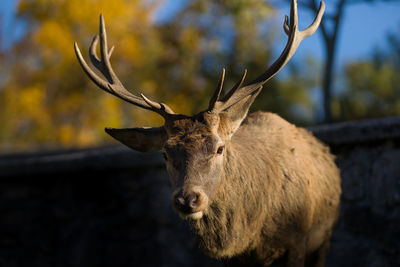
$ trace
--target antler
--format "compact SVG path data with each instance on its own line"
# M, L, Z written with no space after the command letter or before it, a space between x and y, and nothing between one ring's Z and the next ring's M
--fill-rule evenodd
M112 69L110 61L111 56L114 49L114 45L109 51L108 49L106 32L104 19L101 13L100 18L99 34L94 37L89 49L90 60L95 68L102 73L105 78L104 80L96 74L88 65L85 61L76 42L74 44L76 55L81 66L85 72L94 83L103 90L120 98L130 103L145 109L151 110L158 113L166 119L175 112L165 104L152 101L141 94L141 97L135 96L126 90ZM96 49L100 38L100 60L97 55Z
M302 31L298 30L297 0L291 0L290 24L288 24L288 18L286 15L283 26L285 32L288 36L288 40L283 51L277 60L263 73L243 87L241 86L246 75L246 70L244 73L240 81L220 100L215 99L214 103L212 105L210 100L209 110L211 111L219 112L231 106L247 96L252 94L281 70L288 62L291 59L302 40L312 35L319 26L325 10L325 5L323 1L321 1L317 15L313 22L309 27Z

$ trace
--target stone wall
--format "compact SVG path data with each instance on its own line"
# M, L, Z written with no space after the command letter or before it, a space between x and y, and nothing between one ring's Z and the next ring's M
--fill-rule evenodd
M386 266L400 266L400 118L388 118L390 119L373 120L324 126L312 129L315 135L331 145L333 153L337 155L337 163L341 171L343 192L342 197L342 206L340 220L332 239L332 243L327 265L331 267L340 266Z
M0 156L0 267L29 266L221 266L220 262L210 260L202 254L186 225L171 209L169 181L160 154L140 154L119 146L96 149L40 154ZM332 266L400 266L400 118L387 119L330 125L311 128L315 135L330 145L337 158L337 163L341 170L343 191L341 217L333 237L327 265Z

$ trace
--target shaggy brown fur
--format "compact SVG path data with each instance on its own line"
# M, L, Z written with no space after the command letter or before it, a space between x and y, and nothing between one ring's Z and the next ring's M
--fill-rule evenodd
M334 224L338 217L340 196L340 175L329 149L304 129L298 128L272 113L257 112L248 116L230 140L223 140L225 150L220 177L208 176L210 164L207 158L215 148L216 139L225 139L223 132L224 122L220 119L217 132L212 129L217 120L213 117L213 123L207 123L213 115L207 114L205 123L198 119L186 119L175 123L176 133L171 135L165 145L171 159L167 160L167 166L171 176L173 187L188 191L194 187L201 187L208 197L208 206L200 220L188 220L200 241L201 248L211 257L227 259L226 264L242 264L247 266L251 264L269 266L274 260L286 255L285 265L290 266L303 266L307 255L315 254L312 266L323 266L325 255Z

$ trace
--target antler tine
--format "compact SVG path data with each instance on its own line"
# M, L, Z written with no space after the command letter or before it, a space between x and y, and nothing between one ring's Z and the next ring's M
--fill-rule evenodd
M222 100L222 103L217 104L220 110L225 109L239 101L245 97L253 93L274 76L284 67L293 56L301 41L313 34L319 26L325 9L325 5L323 1L321 1L318 13L312 24L308 28L303 31L299 31L298 28L297 0L292 0L291 2L290 21L286 15L283 26L285 33L289 36L285 47L281 54L275 62L263 73L243 87L231 93L232 89Z
M290 25L293 26L297 26L298 28L298 15L297 4L297 0L293 0L291 1L290 16Z
M107 77L107 80L111 80L111 78L107 76L105 71L104 70L103 65L101 61L98 57L96 52L97 46L99 40L99 36L97 34L93 39L89 48L89 53L90 59L94 67L98 70L106 77Z
M91 69L87 64L83 57L79 48L79 47L75 41L74 46L75 52L79 62L84 71L93 82L99 87L107 91L108 91L108 83L106 82L102 79L94 72Z
M300 34L300 38L298 39L302 40L310 36L316 31L319 26L323 16L325 8L325 4L322 0L320 3L320 5L317 14L317 15L311 25L307 28L299 33ZM288 24L288 19L286 15L285 18L284 24L283 26L286 34L289 35L290 33L289 25Z
M142 99L150 106L154 109L157 110L163 110L168 114L175 114L170 107L163 103L159 103L151 100L142 94L141 95Z
M124 87L113 70L110 62L110 58L114 49L114 45L109 51L108 49L106 32L104 19L103 15L100 15L99 35L96 35L93 39L89 49L89 53L91 61L94 67L102 73L106 80L103 79L96 74L88 65L84 59L76 42L74 44L76 55L81 66L85 72L94 83L103 90L139 107L157 112L167 120L170 115L175 113L166 104L155 102L147 99L135 96L125 89ZM99 40L100 42L100 59L97 55L96 50Z
M307 28L301 32L302 36L302 39L304 39L310 36L315 33L315 32L318 28L321 22L325 9L325 4L322 0L320 3L320 5L317 14L317 15L311 25Z
M99 28L100 42L100 52L101 58L103 65L103 74L107 77L109 77L112 83L120 83L119 79L118 78L115 74L112 68L110 61L110 57L108 49L107 36L105 25L104 17L101 13L100 18Z
M284 24L283 23L283 28L286 34L289 35L290 33L290 29L288 23L288 17L289 16L285 15Z
M222 90L223 89L223 85L225 77L225 68L223 68L222 71L221 76L219 80L218 84L209 102L209 105L208 110L211 111L214 109L215 105L219 98Z
M237 89L241 87L244 81L247 74L247 69L245 69L241 77L241 78L232 88L223 98L221 101L224 102L228 99L235 93Z

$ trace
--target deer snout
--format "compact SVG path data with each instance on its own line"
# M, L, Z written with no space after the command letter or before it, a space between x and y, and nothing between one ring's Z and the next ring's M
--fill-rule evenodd
M181 190L176 190L172 198L172 204L176 211L185 219L189 218L194 219L199 219L203 216L203 212L206 208L208 203L208 198L205 193L201 190L192 190L188 192L184 192Z
M183 212L187 213L191 213L192 211L196 209L199 203L198 201L199 199L198 195L193 193L188 196L177 196L175 199L175 204L177 208Z

